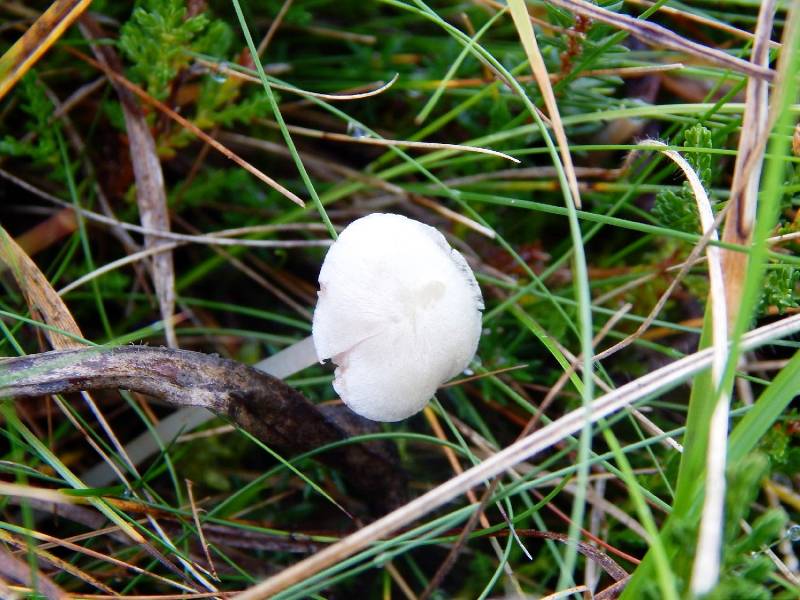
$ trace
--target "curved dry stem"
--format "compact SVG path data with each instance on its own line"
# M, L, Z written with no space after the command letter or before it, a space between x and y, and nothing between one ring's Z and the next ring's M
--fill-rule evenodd
M29 397L97 389L127 389L151 395L176 406L201 407L228 418L279 453L298 454L346 439L355 428L352 424L320 410L301 394L278 379L241 363L211 355L175 349L129 346L117 348L93 348L38 354L0 361L0 396ZM379 444L347 444L319 455L319 460L339 469L355 491L379 511L397 506L403 501L405 480L392 458Z

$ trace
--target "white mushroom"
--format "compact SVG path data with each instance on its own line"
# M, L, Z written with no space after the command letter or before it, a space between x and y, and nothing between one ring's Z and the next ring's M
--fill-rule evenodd
M354 221L343 232L328 252L319 275L320 291L313 321L313 340L319 360L331 359L337 366L333 385L340 397L355 412L374 421L399 421L423 409L439 385L464 370L475 353L481 331L482 296L474 276L462 255L448 245L444 237L432 227L399 215L376 213Z
M376 213L352 222L328 251L321 270L319 299L313 318L313 338L305 338L253 366L276 377L286 378L320 360L331 359L337 365L333 387L347 405L357 414L378 421L399 421L423 409L440 385L466 368L475 353L481 332L482 295L474 276L462 255L448 245L443 236L434 228L400 215ZM125 448L134 465L140 463L160 448L154 434L165 444L180 432L188 432L214 417L212 412L198 408L182 408L160 422L154 432L146 431ZM83 479L88 485L103 486L113 480L116 474L104 462L85 472Z

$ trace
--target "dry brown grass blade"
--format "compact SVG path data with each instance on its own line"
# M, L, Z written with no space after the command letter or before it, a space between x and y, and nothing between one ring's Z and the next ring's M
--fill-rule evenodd
M597 21L603 22L628 33L649 46L659 46L694 56L704 62L724 68L728 68L751 77L771 81L776 74L773 70L736 57L717 49L705 46L687 39L659 25L623 14L617 13L593 4L585 0L548 0L549 3Z
M750 245L756 211L757 195L769 128L768 83L751 77L748 82L740 136L729 200L731 208L723 230L722 240L727 243L745 246ZM742 252L723 250L722 261L726 282L726 300L730 328L737 316L747 272L748 255ZM769 63L770 38L776 6L776 0L765 0L761 5L751 58L753 65L767 67Z
M27 586L32 586L35 579L39 592L49 600L69 600L69 595L58 586L48 577L44 574L40 572L36 573L34 578L28 563L18 558L9 552L4 548L0 548L0 573L4 578L15 581Z
M509 0L509 8L534 76L542 94L559 148L572 199L576 208L581 208L580 192L566 136L547 69L540 52L528 11L524 0Z
M6 531L0 530L0 540L9 545L23 551L30 551L34 553L40 561L48 563L60 571L65 572L85 582L99 590L113 595L115 591L81 569L58 557L52 553L32 544L27 540L17 538Z
M197 506L194 498L193 489L193 482L186 478L185 483L191 508L194 525L198 533L199 540L205 556L211 574L216 581L220 580L215 567L204 533Z
M48 218L17 237L17 242L26 254L30 256L34 255L56 243L74 232L77 228L77 220L74 211L70 208L64 208Z
M74 338L83 338L79 327L66 306L34 262L11 236L0 225L0 260L7 266L14 276L24 296L32 314L40 314L46 323L73 336L71 337L49 329L44 332L53 348L60 349L80 348L84 346Z
M149 229L169 231L170 225L163 172L156 148L156 144L144 115L133 93L112 77L111 82L119 98L128 136L130 154L136 185L136 194L142 226ZM152 276L163 322L167 345L176 348L178 344L173 321L175 302L174 266L172 252L166 251L152 256ZM122 73L122 63L112 47L92 44L92 49L97 59L109 72ZM81 24L81 30L90 42L102 37L102 32L91 18L83 18ZM152 249L165 244L165 240L151 235L145 235L145 248Z
M91 4L91 0L56 0L0 59L0 100L4 97L7 93L60 37L66 30Z

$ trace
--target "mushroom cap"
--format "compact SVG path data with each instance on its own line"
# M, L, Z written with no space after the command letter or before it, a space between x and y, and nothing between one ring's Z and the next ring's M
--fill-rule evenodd
M462 255L450 247L441 233L432 227L400 215L375 213L351 222L328 251L319 275L320 291L313 319L313 339L319 361L330 359L337 365L333 386L346 405L361 416L378 421L398 421L421 411L441 384L464 370L476 352L481 330L482 295L474 275Z

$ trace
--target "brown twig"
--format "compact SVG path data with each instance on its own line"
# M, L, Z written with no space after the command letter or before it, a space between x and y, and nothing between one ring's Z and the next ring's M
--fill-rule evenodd
M127 389L157 397L176 406L199 406L227 417L276 451L286 454L298 454L346 439L353 427L321 411L298 392L280 380L238 362L211 355L174 349L130 346L117 348L94 348L37 354L0 361L0 396L33 397L92 389ZM383 447L371 443L346 445L324 453L319 459L341 470L350 485L377 511L399 506L404 498L405 479Z

